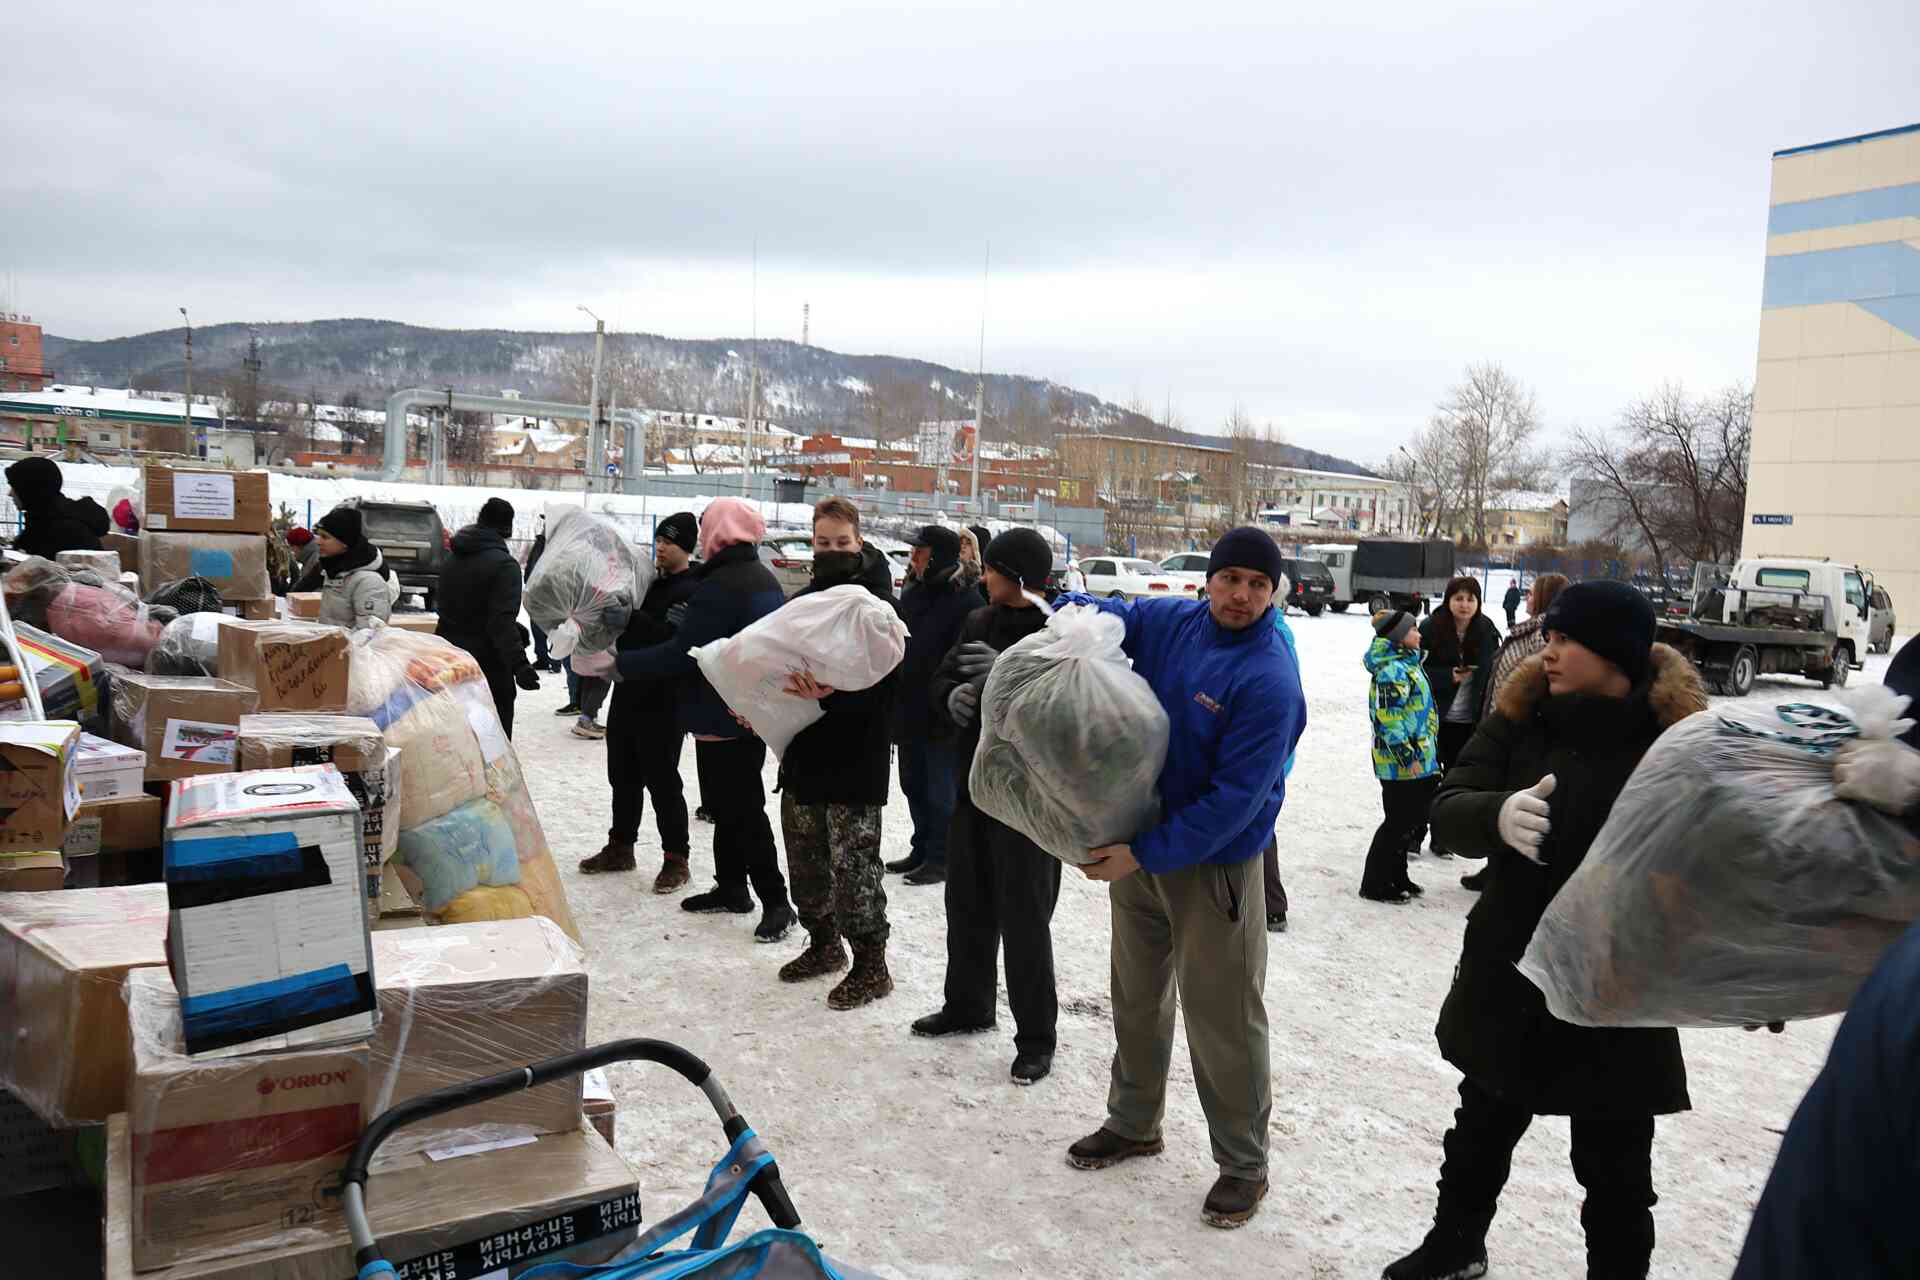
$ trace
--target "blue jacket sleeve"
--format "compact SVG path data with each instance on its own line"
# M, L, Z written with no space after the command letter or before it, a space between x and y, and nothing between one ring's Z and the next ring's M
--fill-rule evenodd
M689 599L680 626L668 640L647 647L622 651L618 654L617 669L621 680L663 680L697 671L697 663L690 655L691 649L725 637L732 632L730 612L722 605L723 593L702 588Z
M1287 760L1292 754L1305 725L1305 703L1295 669L1282 678L1266 680L1237 692L1228 709L1229 721L1217 751L1217 764L1208 784L1198 798L1167 816L1159 825L1137 836L1131 847L1135 857L1146 871L1161 875L1207 861L1248 828L1283 779Z

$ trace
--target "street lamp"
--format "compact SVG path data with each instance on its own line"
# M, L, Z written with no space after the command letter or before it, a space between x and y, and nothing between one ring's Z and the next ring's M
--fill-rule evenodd
M1402 444L1397 451L1407 456L1410 465L1409 494L1414 507L1413 518L1417 521L1420 517L1420 502L1417 489L1418 461L1412 453ZM1410 528L1409 532L1416 532Z
M182 306L178 309L182 316L185 336L185 403L184 407L185 435L183 442L183 452L193 449L195 441L191 412L192 396L192 387L191 382L192 362L191 327L186 307Z
M602 444L599 417L599 399L602 370L605 328L604 321L585 305L579 305L577 309L586 314L595 321L595 353L591 379L588 459L583 488L583 507L587 503L586 494L591 492L597 476L602 466L601 458Z

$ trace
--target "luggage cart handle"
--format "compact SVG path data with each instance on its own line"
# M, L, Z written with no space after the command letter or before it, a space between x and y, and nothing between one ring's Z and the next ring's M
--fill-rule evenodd
M360 1136L342 1172L344 1207L362 1275L380 1274L373 1264L384 1265L365 1213L364 1194L370 1160L384 1141L400 1128L449 1111L577 1075L618 1062L645 1061L668 1067L704 1092L720 1120L729 1144L750 1128L704 1060L672 1043L653 1039L637 1038L611 1042L435 1091L394 1106L373 1119ZM791 1230L802 1222L781 1182L777 1164L769 1160L750 1185L775 1226Z

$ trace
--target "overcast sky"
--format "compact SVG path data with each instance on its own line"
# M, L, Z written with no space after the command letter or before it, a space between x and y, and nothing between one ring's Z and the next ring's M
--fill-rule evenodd
M185 304L197 324L367 316L449 327L572 328L587 303L616 327L690 337L745 336L754 323L753 244L758 240L758 332L798 339L802 302L811 302L815 344L973 365L980 332L982 253L992 244L985 358L990 368L1055 378L1123 402L1138 397L1212 431L1237 402L1305 446L1373 461L1404 439L1469 360L1496 359L1533 386L1555 427L1608 420L1625 400L1671 377L1703 388L1752 379L1772 150L1920 121L1920 6L1909 0L1766 3L1474 4L1377 0L1369 5L960 3L507 4L95 3L85 13L32 0L9 17L7 210L0 217L0 285L53 334L96 339L174 326Z

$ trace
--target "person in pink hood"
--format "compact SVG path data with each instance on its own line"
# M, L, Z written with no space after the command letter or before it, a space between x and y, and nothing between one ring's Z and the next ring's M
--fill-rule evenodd
M649 647L574 658L575 670L582 675L605 675L617 680L670 680L677 691L675 708L681 730L694 736L702 802L715 816L714 851L716 888L681 900L683 908L696 913L752 913L757 891L762 914L754 935L759 942L777 942L795 922L768 817L762 772L766 745L740 724L700 672L689 650L733 635L784 604L784 593L757 553L766 525L756 506L741 498L718 498L701 515L699 585L682 607L673 638Z

